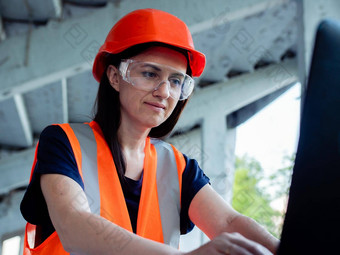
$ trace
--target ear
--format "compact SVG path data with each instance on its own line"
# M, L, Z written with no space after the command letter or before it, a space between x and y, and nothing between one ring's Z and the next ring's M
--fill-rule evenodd
M119 71L115 66L111 65L109 65L106 73L110 84L118 93L119 91L119 83L120 85L119 78Z

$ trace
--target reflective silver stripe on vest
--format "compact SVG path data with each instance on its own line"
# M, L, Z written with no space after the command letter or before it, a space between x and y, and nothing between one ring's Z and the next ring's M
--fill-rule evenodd
M82 160L82 170L84 185L84 190L87 197L91 212L95 214L100 214L100 195L98 177L97 151L97 145L92 128L87 124L74 123L70 125L74 132L79 142L81 150Z
M163 232L164 243L168 244L173 247L177 249L179 245L180 231L180 195L178 175L177 166L175 156L171 145L160 140L155 139L151 139L151 143L154 145L157 152L157 189L159 201L159 205Z

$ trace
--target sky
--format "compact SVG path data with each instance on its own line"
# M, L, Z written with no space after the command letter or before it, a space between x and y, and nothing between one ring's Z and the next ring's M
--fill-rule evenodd
M283 159L285 155L291 155L296 152L299 132L300 104L300 84L297 84L282 95L257 114L237 128L236 141L236 149L235 154L238 156L247 155L256 159L262 166L266 175L285 166L283 163Z
M237 128L235 154L239 157L246 155L255 159L260 163L264 171L265 178L279 169L287 166L290 162L284 161L284 157L293 155L296 151L299 136L300 114L300 103L301 87L298 83L257 114ZM271 206L277 210L282 211L286 211L287 201L286 197L282 197L272 201ZM268 192L271 193L280 188L272 186ZM258 183L266 185L268 181Z
M19 254L20 246L20 238L19 236L15 236L15 237L5 240L3 244L2 251L1 255L14 255Z

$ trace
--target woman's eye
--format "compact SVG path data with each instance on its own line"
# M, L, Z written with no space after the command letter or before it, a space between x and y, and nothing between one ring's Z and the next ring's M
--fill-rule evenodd
M143 71L145 72L142 72L143 77L148 78L156 78L157 76L157 74L153 72Z
M173 78L169 79L171 85L174 86L179 86L177 87L181 86L182 83L180 79L176 78Z

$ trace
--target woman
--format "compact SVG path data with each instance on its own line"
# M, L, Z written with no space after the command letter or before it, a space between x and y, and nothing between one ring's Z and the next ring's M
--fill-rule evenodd
M235 212L208 184L209 180L198 166L196 161L188 158L174 147L156 138L165 136L173 129L194 87L192 76L199 76L203 71L205 64L205 56L194 49L190 32L185 24L173 15L155 9L143 9L127 14L112 28L95 59L93 70L94 77L100 83L96 105L96 114L93 122L85 124L65 124L49 126L42 132L32 170L32 178L21 205L22 214L28 222L26 229L24 254L184 254L177 250L180 233L188 233L196 223L212 240L189 254L271 254L265 247L274 252L279 242L254 221Z

